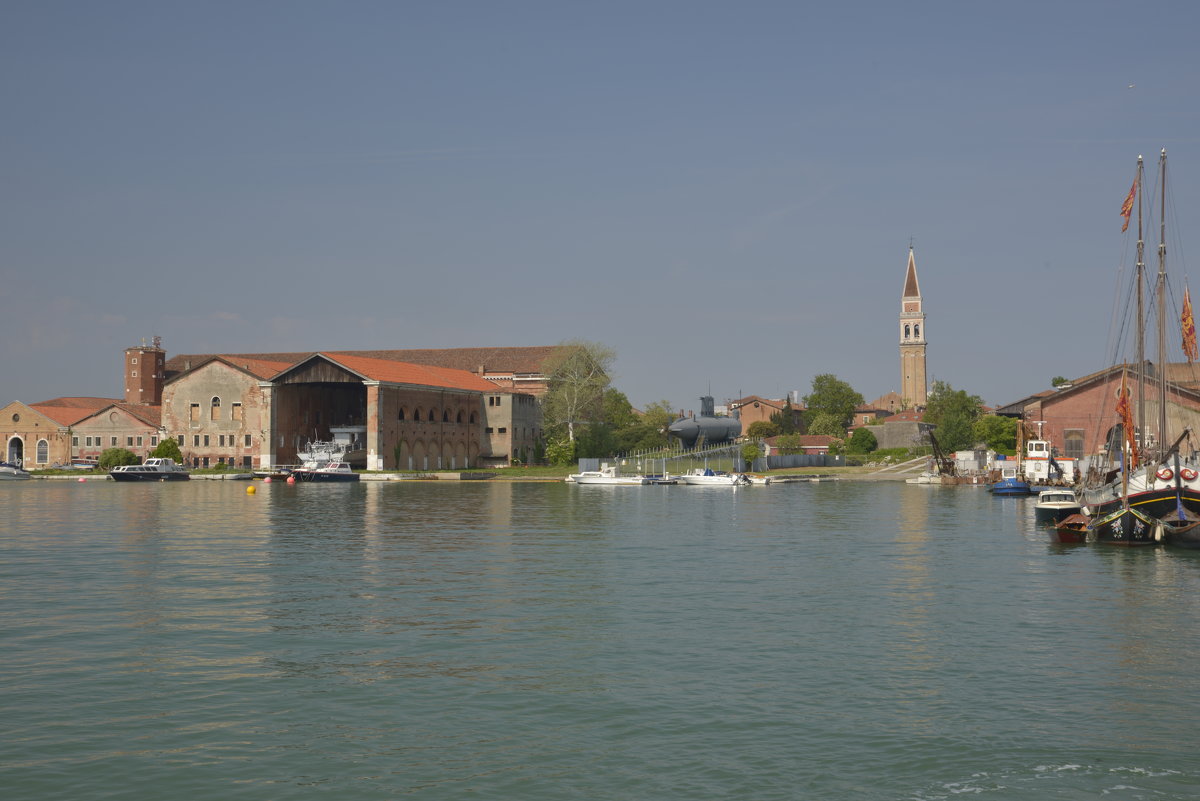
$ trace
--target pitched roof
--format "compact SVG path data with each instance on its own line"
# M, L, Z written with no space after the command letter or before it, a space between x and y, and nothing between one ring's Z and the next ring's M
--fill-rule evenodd
M350 350L337 352L351 356L435 367L442 367L474 372L481 368L492 373L536 374L541 372L543 362L555 351L557 346L533 346L529 347L498 347L398 350ZM282 365L273 375L310 358L314 352L229 354L179 354L167 360L163 368L168 376L192 369L217 356L233 365Z
M61 425L70 426L102 409L121 402L115 399L82 397L64 397L27 405Z
M472 390L483 392L499 392L493 383L465 370L454 369L365 357L343 352L317 354L371 380L389 383Z
M159 427L161 423L161 413L162 407L158 405L146 405L130 404L122 402L113 402L82 417L73 424L77 424L91 417L98 417L111 409L118 409L124 412L146 424L155 428Z

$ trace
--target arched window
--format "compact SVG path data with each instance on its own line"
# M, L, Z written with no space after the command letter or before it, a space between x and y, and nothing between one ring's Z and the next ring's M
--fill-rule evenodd
M470 424L475 424L477 421L477 413L473 411L470 415Z
M36 462L43 465L49 461L48 456L48 440L42 439L37 441L36 452Z
M406 415L405 408L401 407L398 413L398 420L403 421L406 419Z
M422 411L419 406L414 409L413 420L416 422L421 422L422 418Z
M920 338L920 329L919 325L914 325L914 337L918 339Z
M428 413L428 422L434 422L436 418L435 417L435 411L431 408Z
M448 410L443 410L442 418L442 422L447 423L449 422L449 414Z
M461 410L457 413L456 419L456 423L461 424L463 421L463 414Z
M906 323L904 330L904 335L905 339L910 338L911 334L911 326Z
M210 420L220 420L220 413L221 401L219 397L214 396L211 401L211 409Z

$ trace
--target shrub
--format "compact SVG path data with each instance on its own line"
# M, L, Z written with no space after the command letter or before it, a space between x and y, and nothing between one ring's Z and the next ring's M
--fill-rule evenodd
M140 463L139 459L134 453L124 448L116 447L104 450L101 454L98 461L98 467L103 470L109 470L117 466L130 465L136 465Z

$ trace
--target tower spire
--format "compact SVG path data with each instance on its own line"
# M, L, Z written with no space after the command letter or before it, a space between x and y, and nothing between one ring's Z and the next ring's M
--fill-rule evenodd
M910 242L904 288L902 294L902 308L899 321L901 374L901 395L904 403L911 407L923 407L927 401L926 345L925 317L916 269L913 246Z

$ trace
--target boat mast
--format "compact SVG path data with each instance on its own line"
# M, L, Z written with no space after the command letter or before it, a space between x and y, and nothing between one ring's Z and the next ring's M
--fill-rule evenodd
M1166 339L1165 291L1166 287L1165 195L1166 185L1166 152L1164 147L1160 155L1160 240L1158 252L1158 270L1156 291L1157 295L1158 335L1159 405L1158 424L1159 428L1158 445L1161 450L1167 436L1166 421L1167 354Z
M1134 435L1137 439L1132 441L1140 441L1144 452L1146 442L1145 429L1145 329L1144 296L1143 290L1145 269L1144 252L1142 187L1144 183L1144 167L1143 158L1140 154L1137 161L1136 181L1138 189L1137 193L1138 225L1135 274L1136 286L1136 310L1137 320L1136 333L1137 365L1136 369L1137 397L1137 412ZM1131 464L1126 458L1125 472L1136 468L1138 464Z

